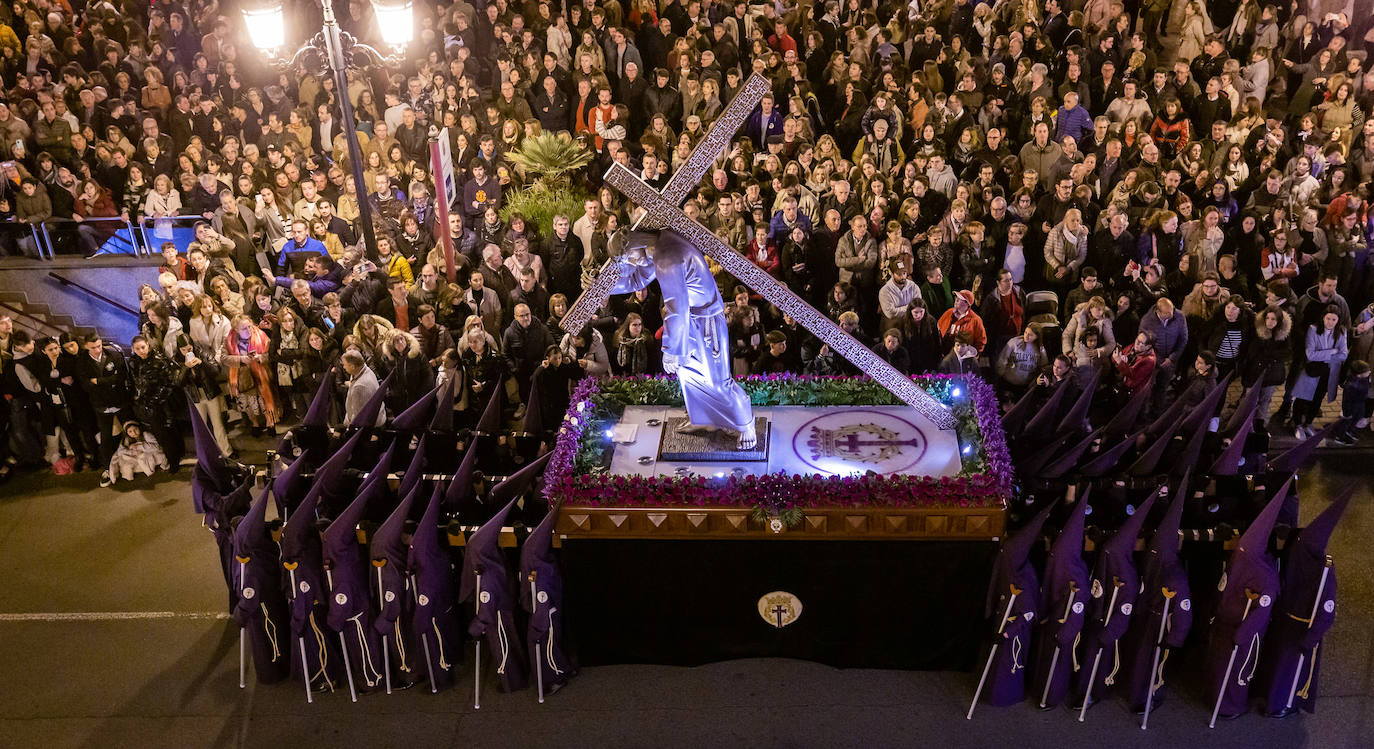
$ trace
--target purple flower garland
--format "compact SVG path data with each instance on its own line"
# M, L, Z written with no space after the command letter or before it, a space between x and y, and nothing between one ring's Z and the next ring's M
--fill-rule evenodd
M781 473L717 479L702 477L642 477L579 472L575 464L588 424L600 417L597 399L602 392L599 380L588 376L578 383L559 431L546 476L545 494L552 501L560 498L566 505L642 507L663 506L760 507L772 513L809 506L966 507L1003 507L1011 494L1012 470L994 389L979 377L930 375L913 379L949 386L957 381L966 385L977 427L979 443L974 460L981 459L983 470L967 475L940 477L877 474L873 472L845 477ZM846 380L867 384L867 378L824 376L764 375L738 378L748 391L750 383L779 383L804 387L807 383L828 380ZM674 380L672 376L611 378L628 383Z

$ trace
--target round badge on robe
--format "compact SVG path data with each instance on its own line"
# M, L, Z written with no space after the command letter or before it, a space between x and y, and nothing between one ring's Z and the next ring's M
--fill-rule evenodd
M1074 614L1079 614L1083 613L1084 609L1084 604L1080 601L1076 601L1072 606L1072 610Z
M1184 598L1186 599L1182 599L1179 605L1181 610L1186 611L1184 612L1190 611L1191 607L1190 599Z
M486 591L482 591L479 595L479 601L482 603L489 603L491 598L490 593Z
M385 601L388 603L395 601L395 593L392 591L386 591L384 597Z
M343 605L347 603L347 597L344 593L340 593L335 596L335 600L338 605Z
M302 593L310 593L310 584L306 581L301 581L299 584L299 588Z
M1132 604L1128 603L1123 603L1120 608L1122 615L1129 616L1132 612L1133 608Z
M1330 613L1334 612L1335 604L1334 599L1330 599L1325 602L1323 608L1326 613Z
M1269 595L1262 595L1259 600L1259 606L1263 608L1263 607L1267 607L1271 604L1272 600Z
M247 587L243 589L242 595L246 598L250 599L254 597L256 593L255 589L251 587Z
M429 603L429 599L427 595L422 594L418 596L417 603L421 606L427 606Z
M546 592L541 590L538 593L536 597L537 602L541 604L546 604L548 601L548 596Z

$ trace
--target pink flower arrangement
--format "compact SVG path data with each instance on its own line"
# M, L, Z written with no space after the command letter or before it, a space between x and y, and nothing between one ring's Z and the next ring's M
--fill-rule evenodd
M671 377L585 378L578 384L557 439L546 475L545 495L571 506L644 506L756 507L775 513L799 507L835 506L942 507L1004 507L1012 492L1011 464L993 388L978 377L931 375L912 378L938 398L953 407L959 420L960 441L975 448L964 459L965 470L952 478L869 473L848 477L782 473L714 479L703 477L646 477L607 474L593 464L606 448L600 435L603 427L588 431L590 423L616 420L626 404L649 405L672 400ZM852 396L866 404L897 403L887 392L865 377L807 377L791 375L764 375L738 379L757 405L785 405L789 403L761 402L779 394L804 397L802 402L831 405L828 401Z

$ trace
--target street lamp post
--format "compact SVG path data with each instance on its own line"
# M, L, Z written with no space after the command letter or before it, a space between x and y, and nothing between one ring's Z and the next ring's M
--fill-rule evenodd
M330 0L322 0L323 28L288 59L278 55L284 44L284 15L282 0L269 0L268 4L242 10L251 41L270 59L276 60L279 66L290 69L303 68L312 75L320 75L326 70L333 76L340 103L352 174L354 179L363 241L371 256L376 257L377 246L368 194L370 186L365 183L361 150L357 135L355 114L348 92L347 70L351 67L361 68L368 64L393 64L399 61L397 54L386 56L371 46L361 42L340 28ZM413 34L413 8L410 0L373 0L374 11L383 41L398 51L411 41Z

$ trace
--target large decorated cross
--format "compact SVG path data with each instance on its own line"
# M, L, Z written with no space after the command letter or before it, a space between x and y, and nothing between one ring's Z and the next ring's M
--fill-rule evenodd
M698 184L716 158L720 155L770 87L766 79L757 73L751 76L688 159L659 192L617 162L605 174L605 181L645 210L636 227L642 229L673 229L720 265L735 278L787 314L857 368L944 430L955 428L955 420L949 409L912 381L770 275L724 243L706 227L686 216L680 206L690 190ZM614 258L607 262L595 282L581 295L560 323L564 331L579 332L606 302L619 279L619 264Z

